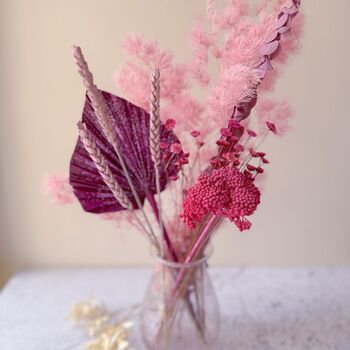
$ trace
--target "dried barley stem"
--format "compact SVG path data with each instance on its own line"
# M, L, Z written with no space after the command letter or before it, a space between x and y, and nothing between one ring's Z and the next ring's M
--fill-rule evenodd
M158 210L159 222L161 231L160 242L161 252L161 256L164 256L163 246L164 238L164 227L162 215L161 204L161 194L160 181L159 168L161 164L160 139L160 72L158 68L156 68L153 73L152 77L151 86L151 101L150 112L150 150L152 159L154 163L156 182L156 187L158 198Z
M154 242L154 238L151 233L146 230L143 224L136 215L133 210L133 206L131 202L127 196L124 191L115 178L107 162L96 143L92 134L87 128L86 124L79 122L78 127L80 138L85 148L89 154L95 165L104 182L109 188L119 203L126 209L132 210L132 212L139 223L145 232L149 237L152 243L158 244Z
M73 46L72 50L76 65L79 73L83 79L83 82L87 90L87 93L91 101L94 110L105 135L110 143L113 147L117 155L119 161L138 207L140 209L148 227L154 237L155 235L151 225L145 212L139 196L133 184L129 173L123 158L120 152L113 123L113 120L106 102L103 96L94 83L92 74L89 70L88 65L82 53L81 48L77 46Z

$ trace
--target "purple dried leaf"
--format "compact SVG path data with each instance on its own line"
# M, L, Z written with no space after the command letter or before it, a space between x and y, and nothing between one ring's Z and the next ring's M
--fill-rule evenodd
M142 203L143 203L147 193L156 194L155 171L149 147L149 130L150 118L148 113L141 108L115 95L102 91L112 116L120 152L123 158L132 181ZM70 184L85 211L99 213L123 210L125 209L115 198L101 177L80 139L78 139L70 164ZM91 104L90 99L86 97L82 120L93 135L114 176L135 208L137 207L130 188L118 160L116 153L104 134ZM168 177L177 174L178 168L171 161L167 168L167 175L162 164L159 169L161 191L165 188ZM173 132L168 130L161 123L161 133L160 142L171 144L180 142ZM163 149L163 153L168 151Z

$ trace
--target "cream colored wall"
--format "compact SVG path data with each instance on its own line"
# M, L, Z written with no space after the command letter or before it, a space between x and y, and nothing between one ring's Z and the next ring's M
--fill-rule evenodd
M136 232L119 232L111 225L83 212L78 205L59 208L53 207L41 192L41 181L44 173L66 170L76 138L75 125L81 114L84 90L74 68L70 54L70 47L74 42L82 46L100 87L117 93L112 77L113 73L124 59L120 47L123 37L132 32L142 32L148 38L158 39L163 47L173 50L180 61L189 55L186 36L194 16L204 14L205 8L204 0L173 0L83 1L12 0L1 3L1 205L0 268L3 275L16 268L27 266L88 265L137 265L151 262L145 241ZM253 219L254 227L250 232L241 234L228 224L216 238L213 263L220 264L286 265L350 264L349 198L350 194L349 136L350 120L348 111L350 71L349 66L349 32L348 19L350 4L349 0L309 0L302 6L306 16L304 47L301 54L288 66L278 85L276 95L287 96L295 109L294 130L284 139L270 141L266 147L272 164L261 207Z

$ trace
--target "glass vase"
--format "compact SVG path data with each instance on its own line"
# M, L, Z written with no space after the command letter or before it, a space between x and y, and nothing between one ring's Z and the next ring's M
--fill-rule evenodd
M155 256L157 263L143 300L140 315L140 323L143 340L147 350L173 350L177 349L206 350L216 349L219 336L220 324L220 315L218 301L208 271L207 262L208 254L191 263L174 263Z

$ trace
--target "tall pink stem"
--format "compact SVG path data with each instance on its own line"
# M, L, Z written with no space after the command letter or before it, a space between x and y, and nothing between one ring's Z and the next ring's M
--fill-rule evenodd
M212 215L193 246L191 249L184 262L186 264L190 263L198 251L202 248L206 241L210 238L212 225L216 221L217 217L216 215ZM174 301L175 294L186 272L186 267L182 267L176 279L172 297L171 302L172 304Z

